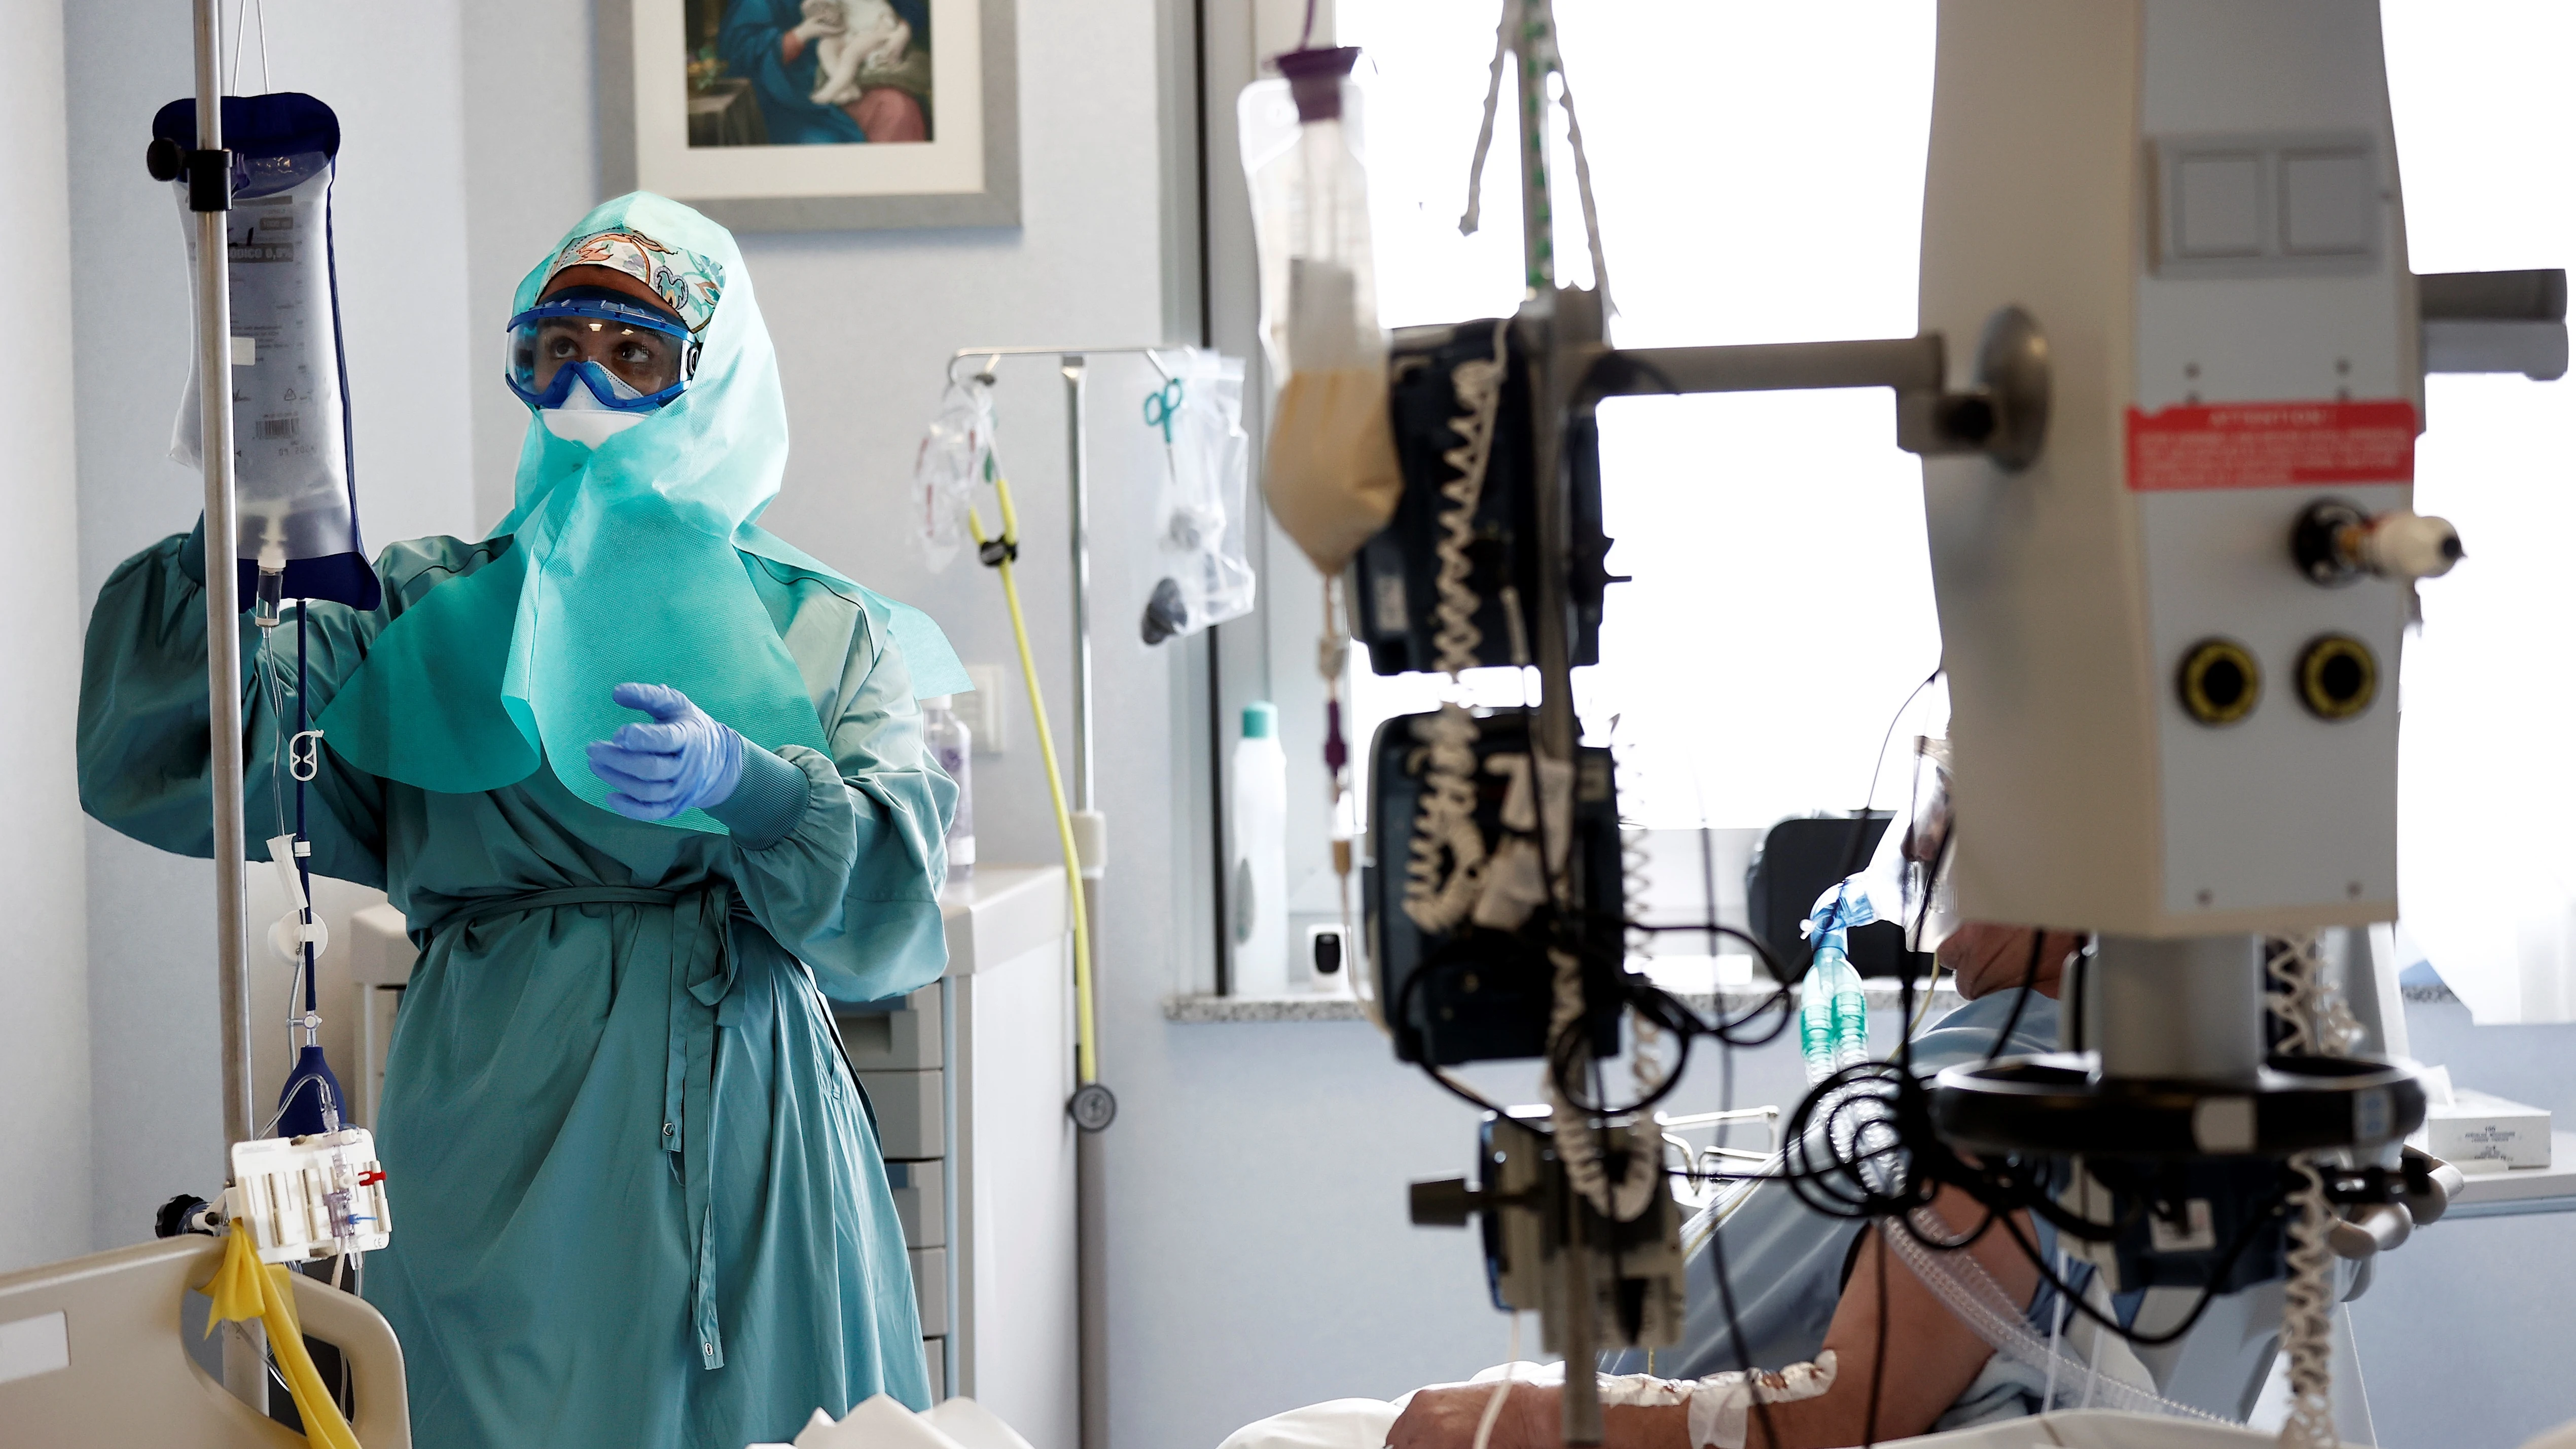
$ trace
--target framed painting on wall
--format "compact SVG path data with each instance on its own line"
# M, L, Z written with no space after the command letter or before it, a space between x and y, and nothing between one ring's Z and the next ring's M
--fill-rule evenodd
M1011 0L599 0L600 94L604 178L610 195L640 188L683 200L734 229L753 232L1018 225L1015 35Z

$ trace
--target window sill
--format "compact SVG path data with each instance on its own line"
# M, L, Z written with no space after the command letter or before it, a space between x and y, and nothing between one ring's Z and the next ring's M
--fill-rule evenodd
M1276 996L1220 996L1209 994L1174 994L1163 999L1165 1020L1178 1024L1349 1022L1366 1020L1360 1004L1349 996L1316 992ZM1705 1016L1721 1009L1733 1016L1755 1008L1772 993L1750 986L1727 986L1714 991L1675 990L1676 997ZM1900 1005L1900 991L1892 982L1871 981L1864 986L1871 1009L1893 1011ZM1932 993L1928 1019L1935 1020L1964 1003L1947 982Z
M1279 996L1221 996L1210 994L1178 994L1166 997L1163 1004L1166 1021L1187 1024L1308 1022L1354 1022L1366 1019L1359 1003L1349 996L1316 992Z

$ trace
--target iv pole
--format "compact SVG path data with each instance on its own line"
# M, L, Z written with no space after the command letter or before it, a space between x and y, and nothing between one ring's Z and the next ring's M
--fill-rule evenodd
M204 496L203 565L208 641L209 759L226 1181L230 1176L229 1145L251 1139L256 1129L251 1062L251 1006L245 954L245 894L244 755L239 611L227 219L229 213L231 157L223 147L221 104L221 0L193 0L197 147L186 160L196 243L196 338ZM248 1405L266 1411L265 1336L255 1324L243 1336L226 1336L224 1357L226 1386Z
M204 488L210 759L225 1143L247 1141L255 1132L250 1045L250 1000L245 958L245 897L244 757L238 580L233 558L237 533L227 234L231 157L223 148L218 75L220 69L219 0L195 0L198 148L190 159L190 203L196 226L199 399Z
M1065 388L1073 663L1072 806L1089 953L1095 990L1098 966L1098 892L1104 869L1106 822L1095 803L1094 696L1090 622L1089 506L1085 410L1088 357L1096 355L1141 355L1168 381L1172 375L1152 346L1085 347L967 347L952 354L947 377L956 384L959 364L981 358L978 375L988 381L1005 357L1055 357ZM1067 1111L1077 1125L1078 1389L1081 1449L1108 1449L1106 1224L1108 1219L1101 1133L1115 1116L1115 1097L1090 1075L1097 1063L1087 1061ZM1094 1010L1087 998L1076 1006L1087 1018Z

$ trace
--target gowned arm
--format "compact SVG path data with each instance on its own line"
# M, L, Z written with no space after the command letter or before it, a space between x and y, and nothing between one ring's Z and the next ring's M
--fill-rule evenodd
M177 854L212 855L210 706L205 601L195 537L179 534L147 549L122 565L100 591L85 642L79 721L78 780L86 813L126 835ZM241 624L246 831L251 859L266 859L264 840L293 826L293 780L279 767L294 727L294 617L291 612L273 642L285 687L272 689L260 678L260 633L246 618ZM307 792L305 817L315 872L364 884L382 885L383 783L343 765L325 748ZM315 604L306 625L308 713L318 715L339 680L355 669L373 618L338 605Z
M733 795L708 811L731 831L737 885L753 915L780 943L813 969L826 995L850 1001L882 999L935 980L947 962L937 897L946 872L944 837L956 804L956 787L928 756L907 670L896 647L888 642L846 699L830 733L831 755L797 746L747 750L743 776Z

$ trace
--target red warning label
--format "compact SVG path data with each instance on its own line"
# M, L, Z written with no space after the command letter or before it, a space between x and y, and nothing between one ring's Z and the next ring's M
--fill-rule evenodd
M2403 399L2348 402L2297 402L2170 406L2150 414L2133 407L2127 412L2126 467L2128 486L2135 491L2238 489L2328 484L2412 483L2417 426L2415 405Z

